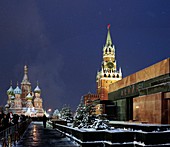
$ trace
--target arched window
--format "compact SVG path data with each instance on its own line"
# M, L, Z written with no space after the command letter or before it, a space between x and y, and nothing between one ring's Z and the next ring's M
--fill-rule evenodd
M107 77L105 73L104 76L105 77Z

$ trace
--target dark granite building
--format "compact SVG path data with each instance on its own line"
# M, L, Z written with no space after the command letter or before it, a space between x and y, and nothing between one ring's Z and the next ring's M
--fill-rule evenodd
M121 80L110 85L109 90L108 99L112 101L116 107L117 108L113 110L114 117L115 116L116 120L126 121L133 120L131 121L136 121L148 123L163 124L170 124L170 58L168 58L151 66L144 69L124 78Z

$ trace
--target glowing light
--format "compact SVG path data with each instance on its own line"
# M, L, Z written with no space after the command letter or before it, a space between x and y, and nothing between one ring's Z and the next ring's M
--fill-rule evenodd
M37 128L35 124L33 127L33 140L36 139L37 139L37 134L38 136L37 132Z
M36 125L34 125L33 128L33 132L36 132Z
M53 110L50 108L49 107L48 112L51 112Z
M140 106L136 106L136 109L140 108L138 107Z

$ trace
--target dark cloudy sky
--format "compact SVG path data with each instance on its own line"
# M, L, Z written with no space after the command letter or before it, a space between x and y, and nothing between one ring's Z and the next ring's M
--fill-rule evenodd
M10 80L13 80L13 86L15 89L17 80L20 83L23 77L23 68L26 63L29 68L29 78L33 89L35 88L37 79L39 81L45 108L59 109L65 104L69 104L74 110L79 103L81 96L89 92L95 93L96 84L95 82L97 70L100 69L102 58L102 50L105 43L107 32L107 24L111 23L111 32L112 40L116 48L116 58L118 67L122 67L124 77L166 58L170 57L170 0L49 0L1 0L0 3L0 104L4 105L7 100L6 90L9 88Z

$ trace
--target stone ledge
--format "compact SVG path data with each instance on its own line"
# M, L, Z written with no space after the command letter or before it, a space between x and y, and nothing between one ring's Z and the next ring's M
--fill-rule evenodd
M102 146L103 144L106 146L135 146L133 145L140 146L144 146L155 145L159 144L159 146L164 146L162 145L166 144L170 143L170 139L169 141L170 136L170 132L146 132L141 130L135 131L127 131L127 130L123 132L113 132L105 130L99 131L90 131L80 130L73 128L57 124L55 124L55 128L61 132L65 134L66 134L84 147L95 144L95 145ZM148 125L145 125L145 127L148 127ZM138 126L141 127L141 125Z

